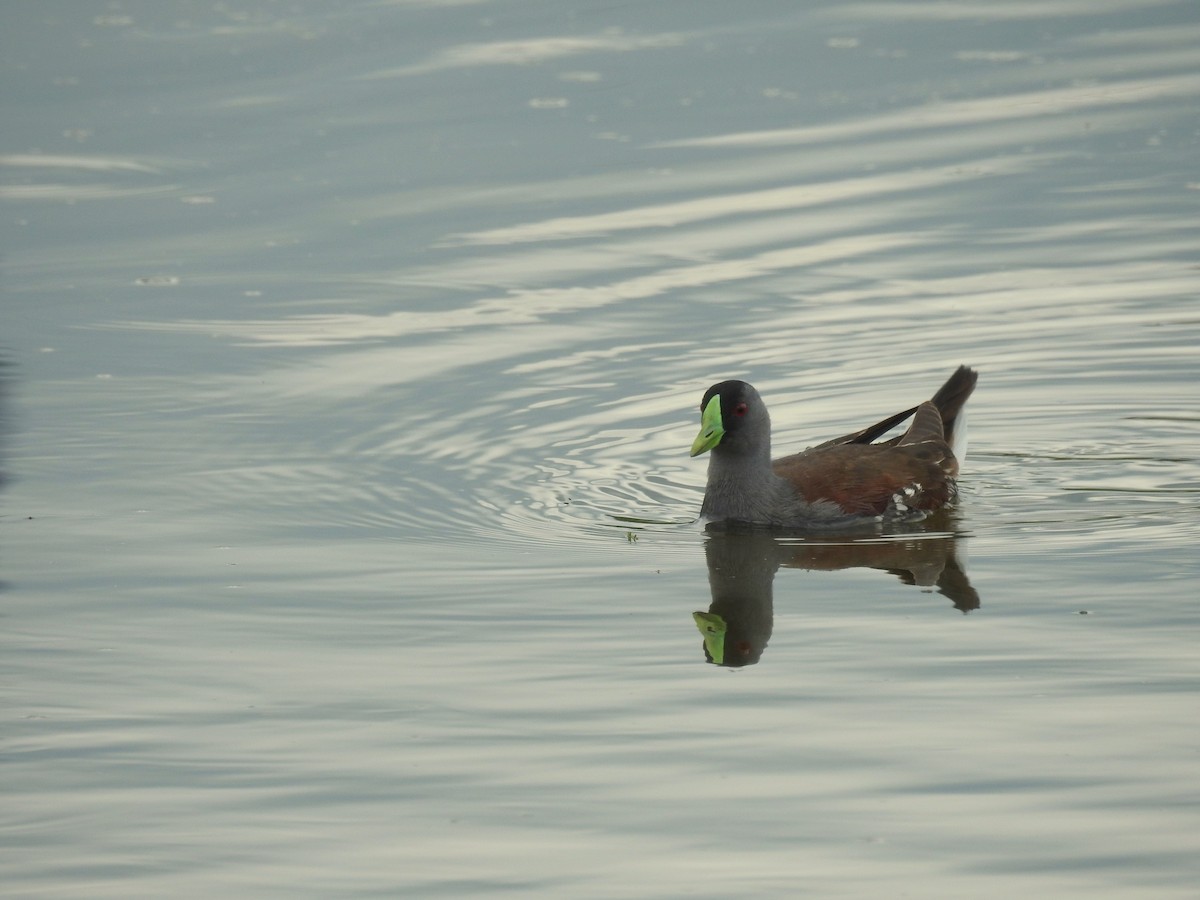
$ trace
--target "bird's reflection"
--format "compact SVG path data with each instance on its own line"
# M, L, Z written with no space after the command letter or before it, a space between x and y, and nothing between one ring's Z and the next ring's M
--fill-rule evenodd
M898 577L904 583L934 590L948 598L956 610L966 613L979 607L980 599L960 564L958 554L959 537L948 512L892 533L885 537L781 536L776 532L750 527L726 527L707 531L705 550L712 600L709 610L692 614L701 635L707 661L729 668L757 664L771 636L773 624L773 582L779 567L826 570L861 567L879 569Z

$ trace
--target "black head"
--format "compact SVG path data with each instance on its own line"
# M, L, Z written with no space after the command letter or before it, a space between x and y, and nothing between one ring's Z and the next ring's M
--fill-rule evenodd
M692 456L718 448L723 453L769 453L770 435L770 421L766 407L757 391L748 382L729 380L714 385L708 389L701 402L702 424L701 431L692 447Z

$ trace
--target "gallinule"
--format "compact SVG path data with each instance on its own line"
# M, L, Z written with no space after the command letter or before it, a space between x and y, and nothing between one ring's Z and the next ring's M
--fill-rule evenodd
M952 448L965 437L963 407L977 384L977 372L961 365L931 399L864 429L773 461L770 457L770 417L762 398L751 385L734 379L711 386L702 398L702 427L690 450L693 457L711 450L706 491L700 518L709 522L740 522L792 528L833 527L872 521L916 520L954 500L959 463ZM904 434L875 443L876 439L912 416L912 422Z

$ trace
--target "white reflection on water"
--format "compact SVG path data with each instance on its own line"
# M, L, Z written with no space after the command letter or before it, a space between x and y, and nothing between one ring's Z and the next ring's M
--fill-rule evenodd
M1023 2L1019 0L999 5L958 2L910 2L902 0L892 3L846 3L832 7L825 14L841 19L869 21L915 21L948 22L965 19L975 21L1033 20L1064 17L1096 17L1114 13L1174 5L1174 0L1066 0L1048 0L1044 2Z
M46 201L67 203L82 201L127 199L167 195L171 195L179 190L178 186L172 185L138 188L125 188L108 185L94 185L27 184L0 186L0 199L14 201Z
M1051 159L1037 154L1013 158L1005 157L971 160L944 167L803 185L780 187L736 194L725 194L583 217L564 218L487 231L457 235L452 240L467 244L504 244L543 240L557 240L646 228L672 228L735 215L766 214L827 204L885 197L890 194L926 190L952 181L1002 177L1046 165Z
M160 176L169 170L178 170L189 166L177 161L149 160L82 155L23 154L0 155L0 166L14 171L21 182L0 185L0 200L15 202L45 201L62 203L67 202L144 198L177 193L181 188L178 184L158 183L150 185L124 186L113 184L84 184L56 181L34 182L34 174L43 175L48 172L63 178L63 173L103 173Z
M1000 121L1025 120L1149 102L1157 100L1195 96L1200 90L1200 77L1188 73L1139 80L1131 79L1098 85L1088 85L950 102L932 103L907 108L900 112L880 114L855 121L814 127L784 129L675 140L658 146L693 147L800 145L837 140L860 139L877 134L892 135L927 128L960 128ZM1177 62L1189 63L1195 60L1195 53L1185 51ZM1164 63L1157 54L1145 60L1157 68Z
M73 169L85 171L116 172L132 172L158 174L163 170L163 166L132 159L111 158L79 155L21 154L0 155L0 166L27 168Z
M591 36L558 36L516 41L499 41L457 45L432 54L426 60L408 65L376 71L362 77L370 79L395 78L428 74L451 69L470 69L489 66L526 66L568 57L606 52L622 53L676 47L684 42L685 36L679 33L648 35L626 35L614 30Z
M213 332L261 342L303 346L333 344L390 336L403 336L481 327L533 325L567 312L589 311L615 304L648 300L687 288L709 287L823 263L843 261L904 246L920 238L909 235L876 234L836 239L813 245L764 252L757 255L717 262L678 266L604 285L510 292L509 296L484 298L466 307L443 312L395 312L380 316L360 315L299 316L281 321L239 322L123 323L119 327L155 330ZM494 352L509 353L518 345L502 343ZM454 355L442 353L444 364L453 365ZM459 363L471 361L469 356L458 356Z

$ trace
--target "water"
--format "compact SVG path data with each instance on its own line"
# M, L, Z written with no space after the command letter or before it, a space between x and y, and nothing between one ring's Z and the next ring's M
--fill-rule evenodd
M4 393L2 882L13 896L987 896L1192 897L1200 877L1197 543L1200 330L1196 167L1200 19L1191 3L885 4L357 3L222 6L146 3L9 8L2 15L5 127L1 140ZM752 380L771 406L780 450L846 432L927 397L960 362L980 369L959 509L915 528L846 540L704 535L696 526L705 462L687 457L704 388L725 377Z

